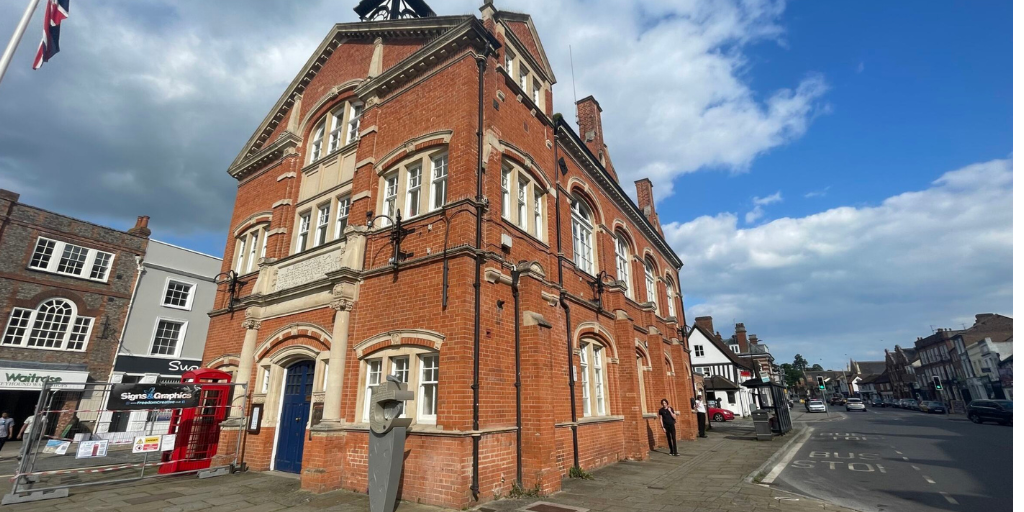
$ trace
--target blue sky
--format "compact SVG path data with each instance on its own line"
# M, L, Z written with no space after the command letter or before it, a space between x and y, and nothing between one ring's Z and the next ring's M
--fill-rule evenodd
M1012 146L1012 31L1010 2L879 2L870 4L803 0L788 4L783 18L785 47L772 40L760 43L747 52L750 63L745 77L756 91L771 91L791 85L793 78L812 71L823 74L830 88L825 96L829 112L819 114L803 137L758 158L746 172L697 172L678 179L676 188L701 192L687 195L687 203L667 202L660 211L676 220L725 211L745 212L751 210L751 200L781 191L784 200L768 208L760 222L783 216L802 216L836 206L878 202L901 192L922 188L946 171L980 161L1009 157ZM826 190L825 196L805 198L806 193Z
M641 176L652 179L666 238L686 264L679 274L688 318L709 314L727 337L735 320L767 342L779 362L799 353L826 366L841 367L845 356L880 360L884 347L907 346L934 327L960 327L982 311L1009 314L1012 307L1012 34L1010 2L833 2L809 0L632 0L497 0L495 5L532 14L559 82L554 87L556 112L574 111L568 49L572 45L577 96L594 95L602 105L606 141L625 190ZM138 214L152 215L153 237L219 256L223 252L236 185L224 170L334 22L355 22L354 0L252 0L240 11L235 3L200 0L109 0L102 2L74 2L61 39L62 52L38 72L29 70L42 17L38 11L0 90L0 187L20 192L25 202L115 227L129 228ZM480 0L430 1L439 14L479 13ZM0 34L10 34L25 2L0 2Z

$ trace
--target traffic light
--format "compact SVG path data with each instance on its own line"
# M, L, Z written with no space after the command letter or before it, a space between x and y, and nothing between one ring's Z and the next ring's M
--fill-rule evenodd
M822 376L817 376L818 389L822 390L826 389L825 388L824 380Z
M942 390L942 387L939 376L932 376L933 383L934 389L938 390Z

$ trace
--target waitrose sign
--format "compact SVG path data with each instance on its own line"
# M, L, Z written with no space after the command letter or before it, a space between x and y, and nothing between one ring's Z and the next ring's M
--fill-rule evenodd
M84 389L84 384L89 376L88 372L78 371L45 370L18 368L6 368L0 367L0 389L41 390L44 384L49 383L52 388L63 389Z

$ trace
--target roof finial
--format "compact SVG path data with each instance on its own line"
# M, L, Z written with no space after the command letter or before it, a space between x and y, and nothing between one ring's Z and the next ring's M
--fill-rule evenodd
M436 15L424 0L361 0L354 10L360 17L361 21L375 21L394 20L406 18L415 18L432 17Z

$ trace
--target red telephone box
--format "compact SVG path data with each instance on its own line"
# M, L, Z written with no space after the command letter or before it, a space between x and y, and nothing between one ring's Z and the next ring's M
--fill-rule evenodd
M159 473L164 474L209 468L213 457L217 452L221 424L228 415L228 403L232 396L231 374L218 370L201 368L184 373L180 383L203 384L198 407L172 410L168 434L176 434L175 447L171 452L164 452L162 458L164 463L159 468Z

